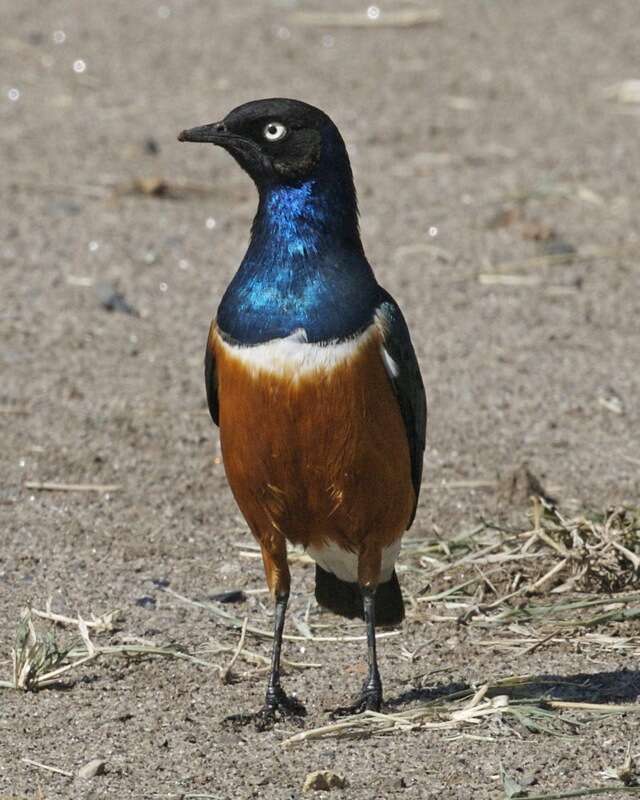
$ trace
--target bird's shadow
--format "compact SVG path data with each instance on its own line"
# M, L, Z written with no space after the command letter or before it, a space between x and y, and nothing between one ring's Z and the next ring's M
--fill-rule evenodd
M571 702L606 703L634 703L640 699L640 671L636 670L620 669L621 670L591 673L578 673L566 675L544 674L533 676L512 685L500 684L499 679L487 692L487 696L505 695L514 700L529 700L536 702L553 699ZM425 703L440 700L455 699L460 693L473 691L474 687L461 682L456 682L425 687L412 688L386 700L386 705L389 710L397 710L402 706L415 702Z

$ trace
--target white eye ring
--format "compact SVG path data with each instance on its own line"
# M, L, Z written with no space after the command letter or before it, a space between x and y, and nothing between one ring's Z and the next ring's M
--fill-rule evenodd
M280 141L287 133L287 129L283 124L273 121L266 124L263 132L265 139L271 142Z

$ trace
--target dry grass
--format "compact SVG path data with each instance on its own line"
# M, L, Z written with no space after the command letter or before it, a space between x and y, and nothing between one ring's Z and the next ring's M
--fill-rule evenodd
M632 508L609 509L603 514L565 516L550 500L533 496L529 523L520 532L486 521L470 532L447 540L409 540L403 550L406 583L422 585L410 598L410 619L445 623L470 624L486 629L490 637L480 645L519 650L526 654L542 646L557 643L566 645L568 638L578 638L582 647L639 653L640 636L614 636L594 629L640 619L640 511ZM509 677L496 684L451 694L397 713L370 712L296 734L283 741L287 748L315 739L354 738L400 734L418 730L440 730L455 737L491 738L524 731L555 736L573 735L593 716L640 712L640 707L623 704L572 702L527 694L526 685L536 683L535 677ZM601 792L594 789L570 796Z
M468 736L471 731L485 739L491 739L506 735L521 736L523 732L556 736L567 736L577 733L580 727L594 716L630 713L640 713L640 707L634 705L579 702L549 699L539 696L540 679L533 676L508 677L494 685L486 684L476 689L464 689L396 713L386 713L367 711L321 727L300 732L283 741L284 748L296 746L310 740L327 739L358 738L406 733L421 730L437 730L451 732L453 739Z
M551 619L573 625L592 625L640 616L640 607L629 606L640 601L640 543L640 510L633 508L615 508L598 515L565 516L551 501L535 496L532 501L531 524L522 531L502 528L497 523L486 522L471 532L446 541L408 540L404 552L404 560L416 578L424 577L424 583L414 597L414 610L425 604L433 609L443 604L450 609L454 602L460 613L446 620L503 624L518 619ZM576 619L574 611L604 605L604 612L592 619ZM542 605L535 601L542 596L548 598Z
M511 800L511 798L522 798L522 800L569 800L569 798L578 798L609 794L640 795L640 787L619 786L615 787L598 787L594 788L573 790L565 792L546 794L543 795L539 794L522 793L509 795L505 793L505 800Z
M472 625L487 638L475 642L499 650L515 650L525 655L543 646L564 645L571 639L592 650L640 655L640 636L620 626L640 618L640 511L632 508L609 509L603 514L564 515L550 500L535 495L526 524L521 531L485 521L470 532L448 539L409 539L403 552L404 585L417 588L408 593L410 620ZM591 719L604 715L640 712L639 705L568 701L548 696L535 676L510 676L496 683L449 692L396 713L370 712L297 733L284 740L283 747L293 747L311 740L397 735L433 729L453 738L493 739L507 735L573 736ZM49 605L44 611L26 608L17 628L10 680L0 681L0 687L31 691L53 686L81 667L97 659L114 656L130 658L169 657L216 670L222 682L256 679L268 669L269 657L246 646L247 639L271 640L270 624L252 624L219 603L196 601L167 588L163 591L177 602L206 609L225 633L239 636L233 644L212 641L199 650L202 655L225 656L226 665L209 662L176 646L167 647L141 642L96 645L90 635L112 635L119 612L85 620L54 613ZM306 615L292 613L289 618L300 634L287 634L287 640L312 644L328 642L362 643L363 635L349 635L350 628L329 615L310 616L308 605ZM580 797L604 792L600 788L556 795L504 794L531 798ZM39 618L44 624L62 626L74 634L62 645L52 628L38 630L34 621ZM322 660L305 662L283 659L285 668L319 669ZM239 660L250 663L251 669L237 672ZM290 561L305 564L306 557L293 553ZM402 637L402 631L380 632L380 636ZM253 550L242 545L248 557Z
M53 613L48 603L46 612L28 607L24 609L17 626L14 646L11 652L12 673L9 680L0 680L0 688L33 691L58 685L74 671L87 664L102 658L118 656L133 659L137 658L160 657L184 660L192 664L217 670L221 678L226 681L231 679L233 666L242 652L242 647L233 649L231 662L226 666L211 663L185 651L178 646L160 646L144 642L96 645L90 636L90 628L97 632L110 632L120 612L115 612L86 621L80 617L76 619ZM62 643L54 628L38 629L34 622L34 617L74 629L74 635ZM217 652L228 652L224 647Z
M227 628L236 629L242 629L245 621L233 614L223 603L208 601L200 601L187 597L167 588L162 588L164 592L180 602L186 604L207 610L218 623ZM300 625L303 631L300 635L284 634L283 640L295 642L359 642L366 641L366 635L314 635L309 624ZM246 632L258 639L273 639L273 631L267 628L262 628L252 625L246 625ZM378 634L379 638L397 637L401 635L401 631L385 631Z
M108 657L121 657L131 659L161 657L182 660L198 666L216 670L222 683L231 683L241 678L249 679L261 676L268 670L270 658L245 646L246 634L251 631L247 618L239 621L240 634L236 644L230 645L211 640L197 648L197 654L188 652L175 643L169 646L158 645L130 636L121 636L117 644L96 644L89 634L113 634L123 614L117 610L101 616L92 615L90 619L74 618L53 612L49 600L44 611L30 607L24 609L16 629L15 642L11 652L11 679L0 681L0 688L34 691L59 685L75 671L91 662ZM322 667L322 663L300 661L282 658L282 666L287 669L305 669ZM225 656L227 663L212 663L201 656ZM241 659L253 666L250 670L236 672L236 666ZM37 627L35 623L39 619L52 624L47 628ZM258 638L267 637L267 632L260 630ZM61 637L55 627L66 629ZM230 628L237 627L225 618Z

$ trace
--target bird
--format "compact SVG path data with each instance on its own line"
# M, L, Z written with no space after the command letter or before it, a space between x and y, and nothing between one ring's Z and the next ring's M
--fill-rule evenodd
M285 693L280 679L280 654L291 581L286 545L302 545L315 562L315 596L319 605L345 618L365 620L369 673L355 702L335 710L338 715L382 708L383 692L376 651L376 625L399 625L404 617L403 597L395 569L402 536L414 520L422 480L427 414L425 388L407 324L396 301L376 280L360 239L356 190L347 150L338 128L324 111L297 99L271 98L250 101L232 110L220 121L183 130L177 138L183 142L211 143L226 150L257 185L258 203L246 254L221 299L205 348L205 386L210 415L219 429L224 468L231 491L261 551L267 585L275 601L273 648L264 706L253 716L262 727L307 713L303 703Z

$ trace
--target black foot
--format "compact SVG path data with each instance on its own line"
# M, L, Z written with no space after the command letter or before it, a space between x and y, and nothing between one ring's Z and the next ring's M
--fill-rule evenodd
M367 710L380 711L382 704L382 687L364 687L354 703L348 706L336 708L330 715L332 719L362 713Z
M288 697L282 689L278 689L275 693L269 695L263 707L255 716L256 729L260 731L272 728L275 723L286 720L290 720L301 726L302 724L302 718L306 716L306 709L302 703L294 698Z
M225 718L224 722L237 726L243 726L254 722L257 731L265 731L271 729L275 723L286 719L294 721L297 725L302 725L302 717L306 716L306 707L296 699L289 697L279 688L269 692L264 706L256 712L250 713L242 713L231 715Z

